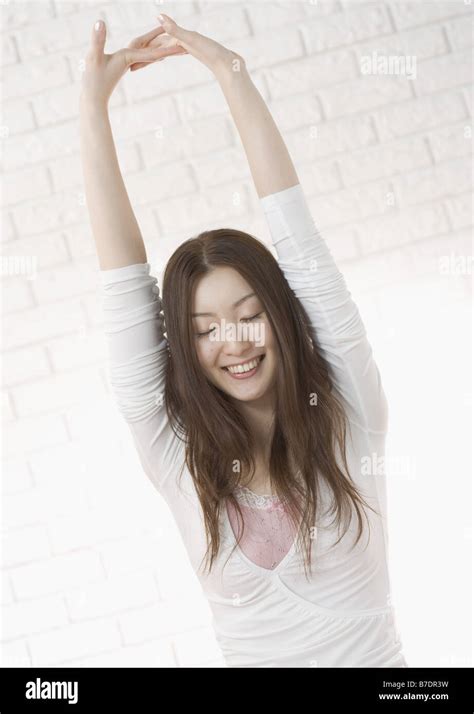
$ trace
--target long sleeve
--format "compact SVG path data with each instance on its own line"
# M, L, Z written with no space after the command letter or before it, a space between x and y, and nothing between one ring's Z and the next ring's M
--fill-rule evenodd
M180 465L180 441L172 431L164 403L165 368L168 357L167 341L163 331L162 303L156 277L150 275L150 263L140 263L114 269L99 271L102 293L102 306L108 353L108 379L118 408L131 430L144 470L157 488L161 489L167 476Z
M369 432L386 432L388 420L388 407L380 376L359 311L334 260L311 215L301 184L297 184L289 188L259 199L266 219L279 264L292 290L306 310L312 324L318 346L329 365L335 388L343 400L349 420Z

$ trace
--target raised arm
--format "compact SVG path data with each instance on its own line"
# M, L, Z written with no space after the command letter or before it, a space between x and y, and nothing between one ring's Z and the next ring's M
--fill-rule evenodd
M297 184L299 180L289 152L278 128L265 102L250 76L243 59L238 56L229 62L223 63L216 71L216 77L224 94L242 142L259 199Z
M142 237L129 200L118 163L107 108L110 95L118 80L132 64L140 60L154 62L169 54L184 54L183 50L175 45L141 49L133 48L164 33L161 27L132 42L132 47L109 56L104 54L105 28L103 23L93 33L91 47L87 59L80 101L80 125L83 173L88 208L99 260L103 324L108 353L108 378L118 409L129 426L145 472L160 491L165 495L165 482L172 484L173 479L167 479L181 463L181 444L172 431L163 401L167 358L167 342L163 331L162 306L157 280L151 273Z
M134 63L142 60L152 64L169 55L186 53L175 44L171 46L160 37L163 33L163 28L157 28L146 35L134 39L128 47L109 55L104 53L106 37L106 28L103 21L98 21L92 30L91 44L87 54L79 104L81 158L87 206L101 270L112 269L146 261L146 253L140 230L131 206L119 166L108 114L108 101L115 87L120 79ZM155 46L142 49L151 39L157 42Z

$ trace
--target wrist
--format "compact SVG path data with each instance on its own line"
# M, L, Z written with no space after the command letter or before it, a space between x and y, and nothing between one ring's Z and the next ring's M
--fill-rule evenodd
M81 94L79 100L79 110L82 115L89 116L108 116L108 103L106 100L93 98L85 94Z

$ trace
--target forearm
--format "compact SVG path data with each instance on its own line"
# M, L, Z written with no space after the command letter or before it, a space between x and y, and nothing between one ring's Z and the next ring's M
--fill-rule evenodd
M132 209L119 166L107 109L80 103L80 114L81 159L86 197L90 220L98 256L100 269L105 270L136 263L143 263L147 261L145 248L139 227Z
M250 169L259 198L283 190L300 182L288 150L277 126L264 100L252 80L244 64L241 64L240 71L234 71L230 67L215 73L226 99L240 136L248 161Z

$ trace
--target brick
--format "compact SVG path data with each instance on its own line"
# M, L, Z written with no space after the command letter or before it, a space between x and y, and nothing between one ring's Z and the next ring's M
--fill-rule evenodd
M164 162L177 161L193 156L198 157L230 146L234 143L234 133L227 117L215 117L183 125L177 125L163 130L163 137L155 135L137 139L137 143L140 147L146 169L159 165L162 170Z
M428 138L432 152L436 162L439 162L454 158L471 155L473 139L472 136L472 126L467 120L460 123L432 131L428 134Z
M456 87L465 84L469 84L472 80L472 59L471 52L456 52L420 62L417 69L417 77L414 83L415 92L419 95L423 95L433 93L443 89Z
M5 206L8 206L43 196L47 196L51 194L51 187L47 172L44 167L31 167L11 173L6 176L7 179L4 184L3 199Z
M418 72L420 60L446 54L449 50L442 28L438 26L430 26L422 28L393 34L355 45L353 49L358 59L359 67L361 57L370 55L374 52L378 55L387 56L416 56L416 68Z
M4 610L4 619L3 638L6 640L17 638L23 636L27 636L50 629L63 626L68 624L68 618L63 599L59 597L47 597L28 602L16 603L9 606Z
M368 75L337 85L320 89L318 93L322 103L326 116L330 118L361 112L363 112L412 97L410 83L405 77L386 75Z
M69 252L73 259L86 257L96 255L96 247L90 224L85 222L84 223L72 226L65 227L61 232L61 234L64 238Z
M388 211L387 196L391 190L391 185L383 182L370 183L329 194L319 195L317 204L319 228L335 227L371 216L380 215Z
M120 647L120 635L114 620L106 620L71 625L45 633L34 635L29 638L29 645L32 655L33 667L45 667L58 664L64 660L72 659L106 651Z
M26 276L21 275L11 276L2 277L1 285L1 289L3 304L3 310L4 314L15 313L34 306L34 302L32 296L30 288L30 282ZM8 263L5 264L8 268Z
M5 245L9 242L13 241L16 237L16 233L10 214L6 212L2 212L1 219L1 223L0 238L2 246L2 254L5 249Z
M447 123L455 122L466 117L466 110L459 93L453 92L447 92L409 100L377 110L373 114L381 140L386 141L401 136L425 130Z
M124 516L123 511L117 507L113 513L109 513L105 520L103 509L98 507L87 511L87 528L84 528L84 513L79 512L57 517L49 525L49 533L53 551L55 555L63 554L68 551L80 548L91 547L119 538L125 538L130 535L130 524ZM104 491L107 484L109 492L112 485L108 479L104 485ZM77 479L76 474L76 468L74 468L74 479ZM95 494L96 502L100 494ZM88 474L84 474L84 478L88 478ZM97 474L101 473L97 467ZM102 505L106 504L105 498Z
M43 161L48 161L64 154L79 153L80 134L78 130L77 120L37 130L9 138L4 147L4 171L10 171L23 168L24 166Z
M50 368L45 351L40 347L32 347L5 352L2 354L3 382L5 386L12 386L27 381L42 377L50 374Z
M473 97L473 90L472 85L469 87L464 87L462 91L463 91L463 94L466 105L471 116L474 112L473 111L474 102Z
M76 483L85 479L88 462L89 454L85 453L81 444L70 441L56 446L51 446L35 453L31 454L28 461L32 472L35 484L42 487L51 487L51 482L55 482L58 473L68 473L69 478Z
M29 265L33 268L36 266L36 270L31 272L32 277L35 272L47 267L60 264L69 261L69 256L65 241L61 232L53 233L41 234L26 238L20 238L7 244L2 247L2 255L6 258L23 257L25 267ZM6 265L9 265L9 261L5 260Z
M4 570L1 574L0 603L1 601L2 606L11 605L14 601L14 597L12 588L9 576Z
M472 181L470 159L460 159L453 161L447 161L429 168L407 173L402 176L393 179L401 204L411 205L428 201L436 201L442 198L470 190Z
M31 475L28 466L27 460L20 456L2 460L2 484L3 494L21 492L30 489L33 484Z
M31 656L25 640L17 640L7 643L2 643L1 660L1 666L3 667L28 668L32 666Z
M5 497L5 506L9 509L4 515L4 524L6 528L17 528L24 526L46 523L51 518L68 514L74 514L81 508L86 508L86 491L81 483L72 483L72 479L65 478L63 474L54 474L47 485L35 487L26 491L14 493Z
M367 38L386 34L392 32L391 22L386 8L375 4L368 4L341 12L335 13L323 18L319 17L314 20L302 24L302 31L309 53L323 52L355 43Z
M99 655L90 656L79 660L75 659L65 663L59 662L59 666L88 667L92 667L96 668L101 667L125 668L132 667L164 667L168 668L177 666L172 646L170 640L162 639L156 639L144 644L133 646L124 646L119 649L112 650Z
M216 660L223 666L224 664L223 656L212 628L207 627L173 636L173 640L176 652L177 659L180 667L184 667L205 666L206 663Z
M42 526L17 528L2 535L3 563L3 567L11 567L43 559L48 558L50 554L50 546L48 537L46 527Z
M40 232L46 232L52 230L57 230L69 223L76 223L83 220L85 213L82 197L82 192L76 191L65 191L48 198L32 201L12 209L12 216L20 234L24 236Z
M304 53L304 48L298 31L292 29L293 23L292 25L281 29L274 30L272 34L273 39L271 43L268 42L268 36L265 34L260 34L252 37L240 38L233 43L233 49L244 57L248 70L252 73L255 69L269 66L273 64L285 62L303 57Z
M402 29L432 23L448 17L459 15L465 15L468 7L465 3L461 2L458 3L447 0L443 2L399 2L399 0L390 0L389 5L395 21L396 27Z
M353 81L357 74L357 66L351 53L343 50L322 55L316 55L300 60L286 62L282 65L267 69L264 73L268 83L271 98L279 98L306 91L313 91L315 87L323 87L349 80Z
M128 139L134 139L142 134L156 131L158 127L164 127L164 130L178 123L179 118L174 101L171 97L163 96L150 101L144 101L140 102L140 111L136 112L136 107L132 105L114 107L110 112L110 121L114 136L117 141Z
M227 102L223 93L218 83L214 82L197 87L189 87L178 93L175 98L176 103L179 108L179 113L184 122L195 122L211 116L227 114L229 110ZM164 128L164 133L169 128Z
M315 94L302 93L302 94L271 101L268 104L269 109L277 125L282 132L310 125L315 125L322 121L323 117L321 109L321 105Z
M154 604L158 598L158 594L155 583L151 574L136 574L132 577L128 576L119 578L105 580L99 583L85 585L72 591L65 592L64 597L70 621L75 622L88 619L103 617L111 614L148 606Z
M472 192L468 192L446 199L445 203L447 211L449 215L451 225L453 229L459 229L473 225L473 196Z
M27 346L56 336L74 333L84 324L84 315L79 298L74 300L64 300L41 306L22 312L20 322L16 315L6 315L3 322L4 326L3 340L5 349L12 349Z
M16 44L14 40L13 36L3 36L2 40L1 57L1 67L7 67L18 62L19 58Z
M54 4L49 0L39 3L34 0L28 0L20 4L12 3L4 3L2 10L2 20L5 29L11 30L23 28L31 24L37 23L43 20L54 18Z
M439 276L439 257L451 253L469 255L471 239L469 231L454 233L449 233L449 249L446 249L446 235L435 237L405 245L392 251L377 253L346 268L347 277L352 289L356 291L367 292L377 289L388 290L390 285L403 284L404 288L411 281L417 281L417 292L422 276L432 279L434 274ZM438 291L441 284L438 279ZM400 288L398 294L400 300Z
M35 383L22 386L13 387L11 392L16 411L20 417L30 416L51 411L55 412L72 405L93 402L96 396L105 394L104 384L96 368L85 367L70 373L62 373L36 381Z
M79 99L78 84L68 82L68 84L55 87L47 88L39 94L32 96L31 100L31 104L37 123L39 127L44 127L69 120L77 120L79 105Z
M231 220L234 224L237 217L246 211L246 197L244 192L233 186L218 189L208 193L181 197L177 199L171 199L158 205L157 212L161 224L165 232L180 230L187 231L191 230L195 232L210 227L219 227L224 221L228 224Z
M123 87L129 102L133 105L146 99L152 99L156 100L168 94L179 92L186 88L195 86L215 80L211 72L206 66L189 56L183 55L168 58L161 63L143 68L139 71L126 75L123 80Z
M74 45L73 38L72 27L67 19L50 18L46 21L38 22L31 26L23 28L21 32L17 34L17 42L22 62L34 61L47 55L58 53Z
M209 154L201 158L199 162L199 182L202 187L214 187L231 182L238 182L249 177L249 168L247 160L242 151L233 147L231 148Z
M25 63L11 65L5 75L3 81L3 90L5 99L11 99L21 97L26 97L34 94L47 88L70 84L70 79L67 62L62 56L48 56L39 59L35 59Z
M449 230L449 226L443 206L438 204L426 204L403 209L387 216L371 218L356 225L356 229L359 239L362 255L366 255L374 252L385 251L405 245L411 242L440 234Z
M2 392L1 403L1 408L2 418L4 422L12 422L15 418L15 414L13 410L10 395L6 392Z
M30 103L27 99L17 99L2 102L2 126L8 127L9 137L25 132L35 130L35 124L34 117Z
M36 279L30 282L36 299L39 304L52 301L60 300L79 295L83 293L95 291L97 287L97 259L95 255L78 260L38 271Z
M421 138L410 138L355 152L339 159L341 173L344 184L348 186L367 181L402 173L413 169L425 167L431 165L431 158L425 141Z
M40 417L25 419L6 425L4 433L4 452L6 457L22 455L47 446L62 443L68 439L68 435L63 421L58 415L46 415Z
M286 27L290 24L293 24L305 19L304 7L304 3L286 2L271 3L265 2L252 4L248 12L248 21L255 35L264 33L268 30L280 27ZM207 4L213 5L212 2Z
M172 602L161 602L151 607L120 614L118 618L124 642L128 645L146 641L152 638L173 635L194 628L205 626L209 626L211 617L208 604L202 595L201 598L192 599L183 597L177 598Z
M67 588L79 587L91 582L96 582L103 579L103 569L98 554L92 551L83 551L60 556L44 561L15 568L11 574L13 589L19 600L38 598L56 593L61 594Z
M298 169L298 175L301 183L305 188L306 195L313 194L319 194L334 191L342 187L338 166L336 162L332 160L322 160L317 163L303 164Z
M157 554L164 550L167 546L167 538L163 535L157 535L155 539L140 534L134 535L129 534L127 538L117 539L112 542L102 543L96 547L97 552L100 552L103 563L109 578L125 574L130 574L142 570L150 570L156 566ZM181 545L177 539L174 543L178 543L181 551Z
M463 16L459 18L450 20L444 24L445 25L450 43L452 48L456 50L472 47L474 43L473 39L472 24L468 17Z
M158 167L141 172L127 178L127 189L132 205L136 206L140 204L152 204L158 201L172 197L194 193L198 187L192 171L189 166L178 163L167 164L165 173L162 167Z
M106 345L105 336L102 330L94 330L80 325L76 335L51 340L47 347L54 370L59 371L70 370L88 365L100 363L104 363L106 356Z
M359 148L372 146L377 143L377 137L370 116L358 116L351 119L344 118L312 126L287 134L286 142L291 155L295 161L300 157L301 163L310 162L324 158L338 155L342 152L350 151Z

